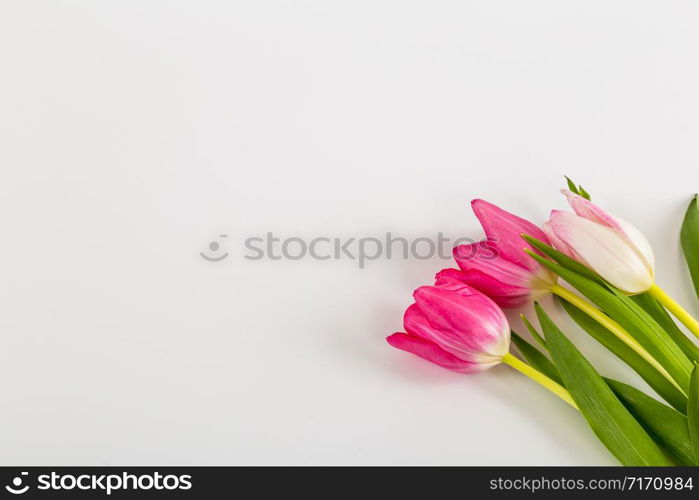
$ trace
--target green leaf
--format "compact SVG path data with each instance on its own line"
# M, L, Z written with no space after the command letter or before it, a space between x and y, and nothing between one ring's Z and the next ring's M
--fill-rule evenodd
M629 317L641 322L651 333L650 342L655 341L655 344L648 344L653 347L644 346L657 358L659 358L654 354L657 346L659 354L676 368L675 380L686 390L689 383L689 377L693 367L693 363L665 329L659 325L657 321L629 296L620 290L610 285L609 290L628 311ZM663 361L659 359L664 366L668 366Z
M591 200L591 197L589 193L580 185L579 188L579 194L583 197L589 201Z
M562 386L562 382L557 370L554 365L546 356L520 336L516 332L512 331L511 334L511 339L527 362L532 366Z
M687 406L687 397L680 391L647 361L606 328L576 307L563 299L559 298L561 304L575 322L590 335L626 363L642 377L651 388L676 409L684 413Z
M631 299L620 291L609 285L605 286L591 279L565 268L559 264L548 260L532 252L528 253L543 265L549 268L574 287L614 320L631 335L666 369L677 383L686 391L692 367L692 363L683 352L656 321Z
M684 218L681 230L681 243L695 289L699 297L699 208L697 198L695 194L689 205Z
M664 307L653 297L648 292L630 297L650 315L669 335L691 361L695 362L699 362L699 347L683 333Z
M689 391L689 395L688 410L687 414L689 433L697 462L699 459L699 370L698 365L695 365L692 373Z
M623 465L635 466L673 465L643 428L628 411L592 366L551 320L541 307L536 303L536 311L554 362L564 383L590 426L600 440Z
M568 187L570 191L583 197L587 199L587 200L591 200L590 194L586 192L580 184L576 186L574 182L568 177L564 176L566 180Z
M578 190L575 184L568 176L564 176L566 180L567 184L569 190L576 194L580 194L578 192Z
M531 335L541 346L547 349L546 342L536 329L524 314L520 314L520 317Z
M564 383L590 426L600 440L623 465L643 466L658 465L669 465L669 461L655 443L614 394L609 387L592 366L550 319L541 307L537 303L536 311L556 366Z
M690 361L699 362L699 348L680 330L662 305L649 294L645 293L631 297L658 325L663 330L667 333L667 337L682 350ZM552 259L564 268L590 279L610 291L616 290L609 284L593 270L569 257L550 246L528 235L523 235L524 239L537 249ZM618 295L623 296L625 301L629 299L620 291ZM674 345L669 348L674 350Z
M687 417L678 411L660 402L631 386L612 379L605 379L618 398L655 441L671 455L679 464L688 466L697 465L694 451L690 443L690 438L687 425Z

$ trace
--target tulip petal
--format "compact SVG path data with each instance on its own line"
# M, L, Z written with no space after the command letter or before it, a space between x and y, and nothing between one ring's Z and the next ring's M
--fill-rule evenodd
M549 239L553 247L567 256L577 261L581 261L581 258L577 254L574 249L569 246L564 242L558 238L552 229L549 220L542 225L542 228Z
M534 271L539 269L536 263L523 252L523 248L530 248L528 244L522 240L521 235L527 234L547 243L548 239L542 230L532 223L481 199L472 200L472 209L479 220L489 240L496 244L501 257L520 266Z
M579 216L598 223L613 229L620 230L621 229L616 218L585 198L568 190L563 189L561 191L567 198L569 204L575 213Z
M398 332L391 335L386 338L387 342L392 346L400 350L414 354L424 359L442 367L450 370L462 373L474 373L482 371L496 364L496 363L487 365L469 362L461 359L440 348L437 344L416 336Z
M505 308L516 308L524 306L531 301L531 291L528 287L513 286L506 283L502 283L492 276L476 269L472 269L467 271L460 271L456 269L447 268L442 270L435 275L435 286L441 286L456 283L464 283L476 289L490 298L499 306Z
M629 242L639 254L646 262L646 263L654 273L655 265L655 259L651 244L637 228L625 220L617 218L617 222L619 225L623 234Z
M446 285L452 283L466 283L465 279L466 275L465 273L456 269L450 268L446 268L438 272L435 276L435 286Z
M483 241L467 245L462 245L455 247L453 253L456 261L462 271L478 270L493 277L498 281L514 287L528 288L532 277L531 267L524 267L507 259L492 243ZM526 256L521 249L526 245L524 241L518 234L517 238L522 241L520 252Z
M622 219L613 216L588 200L578 195L567 190L562 190L562 192L567 198L570 205L576 214L582 217L593 221L618 231L637 251L642 258L646 260L648 266L654 269L655 266L654 255L651 245L645 237L638 229L628 222Z
M502 310L490 299L476 290L464 284L450 284L437 287L424 286L417 289L414 294L419 310L431 328L427 328L420 332L420 336L425 337L424 333L441 347L462 359L492 362L492 357L499 358L509 351L509 326ZM406 329L409 328L408 311L406 311Z
M472 362L477 362L478 344L470 339L469 336L463 335L464 331L471 333L468 329L455 330L451 328L447 331L436 328L432 325L418 304L414 303L406 309L403 320L405 329L408 334L412 336L419 337L435 344L462 360Z
M457 246L454 250L454 257L464 274L458 275L458 280L472 286L492 299L500 306L510 308L521 307L537 297L549 292L551 286L556 280L555 276L548 270L541 267L532 259L534 263L531 267L537 270L526 269L500 256L493 258L493 244L489 242L480 242L475 244ZM479 254L482 248L487 248L485 256ZM527 243L521 247L531 246ZM495 252L499 253L496 247Z
M499 306L505 308L518 308L527 305L532 299L531 289L527 287L521 287L509 285L499 281L492 276L476 269L461 272L462 278L462 282L476 289L490 298Z
M551 229L558 239L568 246L574 248L581 261L590 267L618 288L629 293L639 293L647 290L653 284L653 272L648 263L627 241L617 230L574 214L561 211L552 211L550 219Z

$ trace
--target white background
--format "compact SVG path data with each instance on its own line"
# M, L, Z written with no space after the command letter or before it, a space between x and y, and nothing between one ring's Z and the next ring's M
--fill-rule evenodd
M453 374L389 347L383 337L399 329L412 292L450 262L439 260L376 260L360 271L355 261L246 261L242 240L272 231L282 236L381 236L386 230L407 238L482 235L467 202L480 196L540 223L551 208L563 208L562 174L571 175L610 211L634 222L651 239L658 257L659 282L695 313L699 312L679 250L678 230L688 199L699 187L699 70L697 64L699 8L691 1L276 1L167 1L6 1L0 5L0 463L5 464L533 464L590 465L615 463L574 410L505 365L475 377ZM560 324L602 372L635 383L637 378L559 314ZM198 255L223 232L229 257L216 264Z

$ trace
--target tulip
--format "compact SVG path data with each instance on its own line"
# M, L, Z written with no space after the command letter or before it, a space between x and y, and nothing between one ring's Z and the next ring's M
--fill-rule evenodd
M417 355L436 364L458 372L471 373L482 371L500 363L504 355L508 353L510 341L510 330L506 317L494 302L476 290L460 282L452 281L436 286L422 286L414 292L415 303L408 307L404 315L404 323L405 333L395 333L387 338L389 344L397 348Z
M435 286L423 286L414 291L415 303L408 307L404 315L404 332L398 332L387 337L388 343L397 349L411 353L442 367L461 373L478 373L501 363L505 363L536 381L576 408L568 391L540 372L509 353L510 339L510 329L504 313L492 300L475 289L454 278L453 273L444 271L439 274Z
M591 268L610 283L628 294L638 294L649 290L654 283L655 275L655 263L652 249L646 238L633 226L627 222L609 214L585 198L567 190L563 190L574 213L555 210L551 212L550 220L544 224L544 230L552 244L556 249Z
M699 322L655 283L655 263L653 251L650 244L640 231L629 223L609 214L585 198L567 190L563 190L574 213L552 210L549 221L542 226L550 241L555 248L592 269L610 283L624 292L631 295L647 292L661 303L695 335L699 338Z
M532 247L522 239L521 234L528 234L546 243L549 241L543 231L532 223L483 200L472 200L472 209L479 220L486 234L486 240L468 245L460 245L454 249L454 257L462 272L459 277L464 282L492 298L500 307L511 308L520 307L550 292L551 287L556 281L554 274L541 266L522 251L526 248L535 251Z

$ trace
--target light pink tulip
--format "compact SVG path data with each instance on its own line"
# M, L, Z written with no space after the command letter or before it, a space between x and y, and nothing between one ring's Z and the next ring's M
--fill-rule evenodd
M613 285L630 294L642 293L648 290L654 283L655 266L652 248L646 238L631 224L609 214L588 200L567 190L562 190L575 213L553 210L548 222L544 224L544 230L555 248L589 267Z
M500 363L502 358L509 351L510 329L502 310L490 299L473 288L447 277L439 285L419 287L414 293L415 302L406 311L404 317L405 332L395 333L386 338L389 344L401 350L412 353L445 368L464 373L473 373L485 370Z
M472 200L472 207L484 230L487 237L485 241L459 246L454 249L454 257L462 272L458 275L451 275L455 279L459 279L487 295L503 308L515 308L523 306L539 297L548 293L555 282L555 276L549 271L541 266L524 252L525 247L536 252L520 235L527 234L548 244L549 240L542 230L532 223L483 200Z

